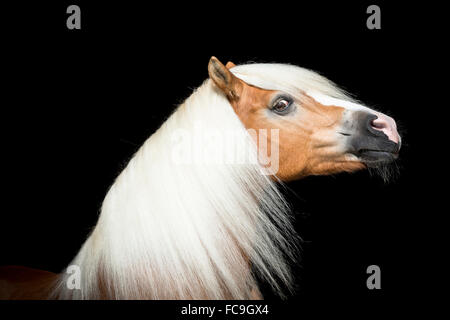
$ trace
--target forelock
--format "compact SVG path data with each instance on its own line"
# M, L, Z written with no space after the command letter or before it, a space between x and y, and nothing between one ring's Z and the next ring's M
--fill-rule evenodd
M350 95L336 85L331 81L316 72L296 66L287 64L265 63L250 63L236 66L230 69L233 74L248 84L267 90L279 90L294 95L301 93L308 93L324 95L343 100L353 101Z

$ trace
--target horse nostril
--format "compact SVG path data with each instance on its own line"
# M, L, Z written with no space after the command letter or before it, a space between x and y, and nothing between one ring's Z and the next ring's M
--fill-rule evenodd
M381 114L377 114L377 118L374 119L370 121L370 126L374 129L383 132L388 138L390 140L396 143L399 143L400 139L397 129L395 121L392 118L380 113Z
M380 130L387 127L388 125L385 121L379 118L376 118L370 122L370 125L375 129Z

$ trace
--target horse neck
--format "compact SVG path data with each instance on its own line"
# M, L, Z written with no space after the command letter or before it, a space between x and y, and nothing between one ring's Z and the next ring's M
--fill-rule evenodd
M80 265L82 273L82 289L76 295L69 293L69 297L90 298L108 298L199 299L248 298L251 290L256 284L254 273L250 271L249 260L259 275L280 291L280 283L290 286L289 271L282 251L290 252L290 240L294 237L284 201L269 178L261 174L261 168L256 165L206 165L202 163L174 164L171 143L174 131L182 128L188 132L193 132L197 126L206 135L213 129L234 130L240 132L245 142L238 153L254 148L242 125L225 98L207 81L168 119L158 131L147 140L113 184L104 200L98 224L72 264Z

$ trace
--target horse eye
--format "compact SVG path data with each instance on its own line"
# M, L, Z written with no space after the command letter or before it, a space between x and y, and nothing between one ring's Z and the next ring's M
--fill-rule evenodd
M276 100L271 109L274 112L281 115L287 114L290 110L291 109L292 101L288 99L284 98L279 98L281 99Z

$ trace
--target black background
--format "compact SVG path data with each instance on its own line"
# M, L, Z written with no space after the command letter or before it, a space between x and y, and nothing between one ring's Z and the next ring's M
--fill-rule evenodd
M442 163L429 156L435 148L433 136L438 136L439 126L430 125L441 113L430 115L436 106L430 97L429 84L437 91L429 72L438 52L430 47L438 35L439 8L376 2L381 8L382 30L368 30L366 9L372 2L339 4L295 2L245 3L218 2L205 4L164 2L159 4L101 1L57 1L53 4L22 3L2 11L7 25L4 39L2 123L4 155L2 159L3 208L0 220L0 264L21 265L59 272L71 261L96 221L102 200L108 188L139 146L158 128L171 113L207 76L207 64L211 55L238 64L250 61L291 63L317 71L355 95L366 104L389 114L397 120L404 143L398 164L400 175L388 184L366 172L309 178L289 184L288 196L297 213L296 227L304 241L301 264L295 267L299 291L285 302L279 302L265 289L264 293L277 307L275 314L294 310L299 315L329 313L335 315L354 314L364 317L375 312L385 315L395 310L402 314L423 305L428 286L438 284L442 266L434 260L439 254L434 237L439 234L438 209L431 198L438 198L432 179L438 177ZM70 3L81 6L82 30L66 30L66 8ZM368 290L366 286L366 268L373 263L381 267L381 290Z

